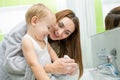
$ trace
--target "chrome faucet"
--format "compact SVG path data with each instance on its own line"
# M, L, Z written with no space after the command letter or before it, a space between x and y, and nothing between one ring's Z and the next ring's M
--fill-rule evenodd
M103 64L98 65L97 68L99 71L100 72L106 74L110 74L108 75L112 74L111 75L116 77L120 76L120 72L117 65L115 60L117 57L116 58L117 52L115 48L111 50L109 54L101 54L103 55L100 54L98 55L99 59L103 59L102 58L106 61L103 63L102 61Z

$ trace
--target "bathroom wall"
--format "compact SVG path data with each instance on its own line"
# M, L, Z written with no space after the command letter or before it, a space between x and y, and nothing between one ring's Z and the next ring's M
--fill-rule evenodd
M26 9L27 10L30 6L31 5L27 6L18 6L8 7L0 8L0 29L2 34L6 34L7 33L16 25L23 20L24 20L25 16Z
M91 42L92 46L91 44L92 49L93 59L93 63L94 67L95 67L100 64L106 61L107 62L106 60L100 59L99 59L98 55L103 54L104 56L104 54L108 55L111 51L112 49L116 49L117 51L117 56L116 60L115 60L117 64L119 69L120 69L120 57L119 59L120 55L120 35L119 37L120 32L120 28L115 28L117 29L110 30L93 36L91 36Z

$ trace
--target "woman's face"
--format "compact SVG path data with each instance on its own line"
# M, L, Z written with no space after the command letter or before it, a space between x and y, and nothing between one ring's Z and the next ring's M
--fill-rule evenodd
M50 31L49 38L53 40L61 40L66 38L72 34L75 30L75 26L73 22L70 18L66 17L65 17L61 19L57 22L56 26L50 28Z

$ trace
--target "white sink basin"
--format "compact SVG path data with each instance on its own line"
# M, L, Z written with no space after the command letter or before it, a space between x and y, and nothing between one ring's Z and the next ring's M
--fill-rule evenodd
M114 77L110 75L103 74L93 70L92 71L88 71L90 72L92 77L93 77L93 80L120 80L120 78Z
M113 76L103 74L99 72L92 68L88 68L90 69L85 69L82 77L80 80L120 80L120 78L112 77ZM68 76L61 76L59 80L77 80L78 74L77 74L73 76L72 76L66 75Z
M109 76L111 75L106 75L98 72L93 69L85 69L84 72L83 77L79 80L120 80L120 78Z

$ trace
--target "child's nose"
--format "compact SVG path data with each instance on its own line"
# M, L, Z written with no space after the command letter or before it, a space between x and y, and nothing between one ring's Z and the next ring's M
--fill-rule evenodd
M49 29L47 34L48 34L52 33L49 31Z

